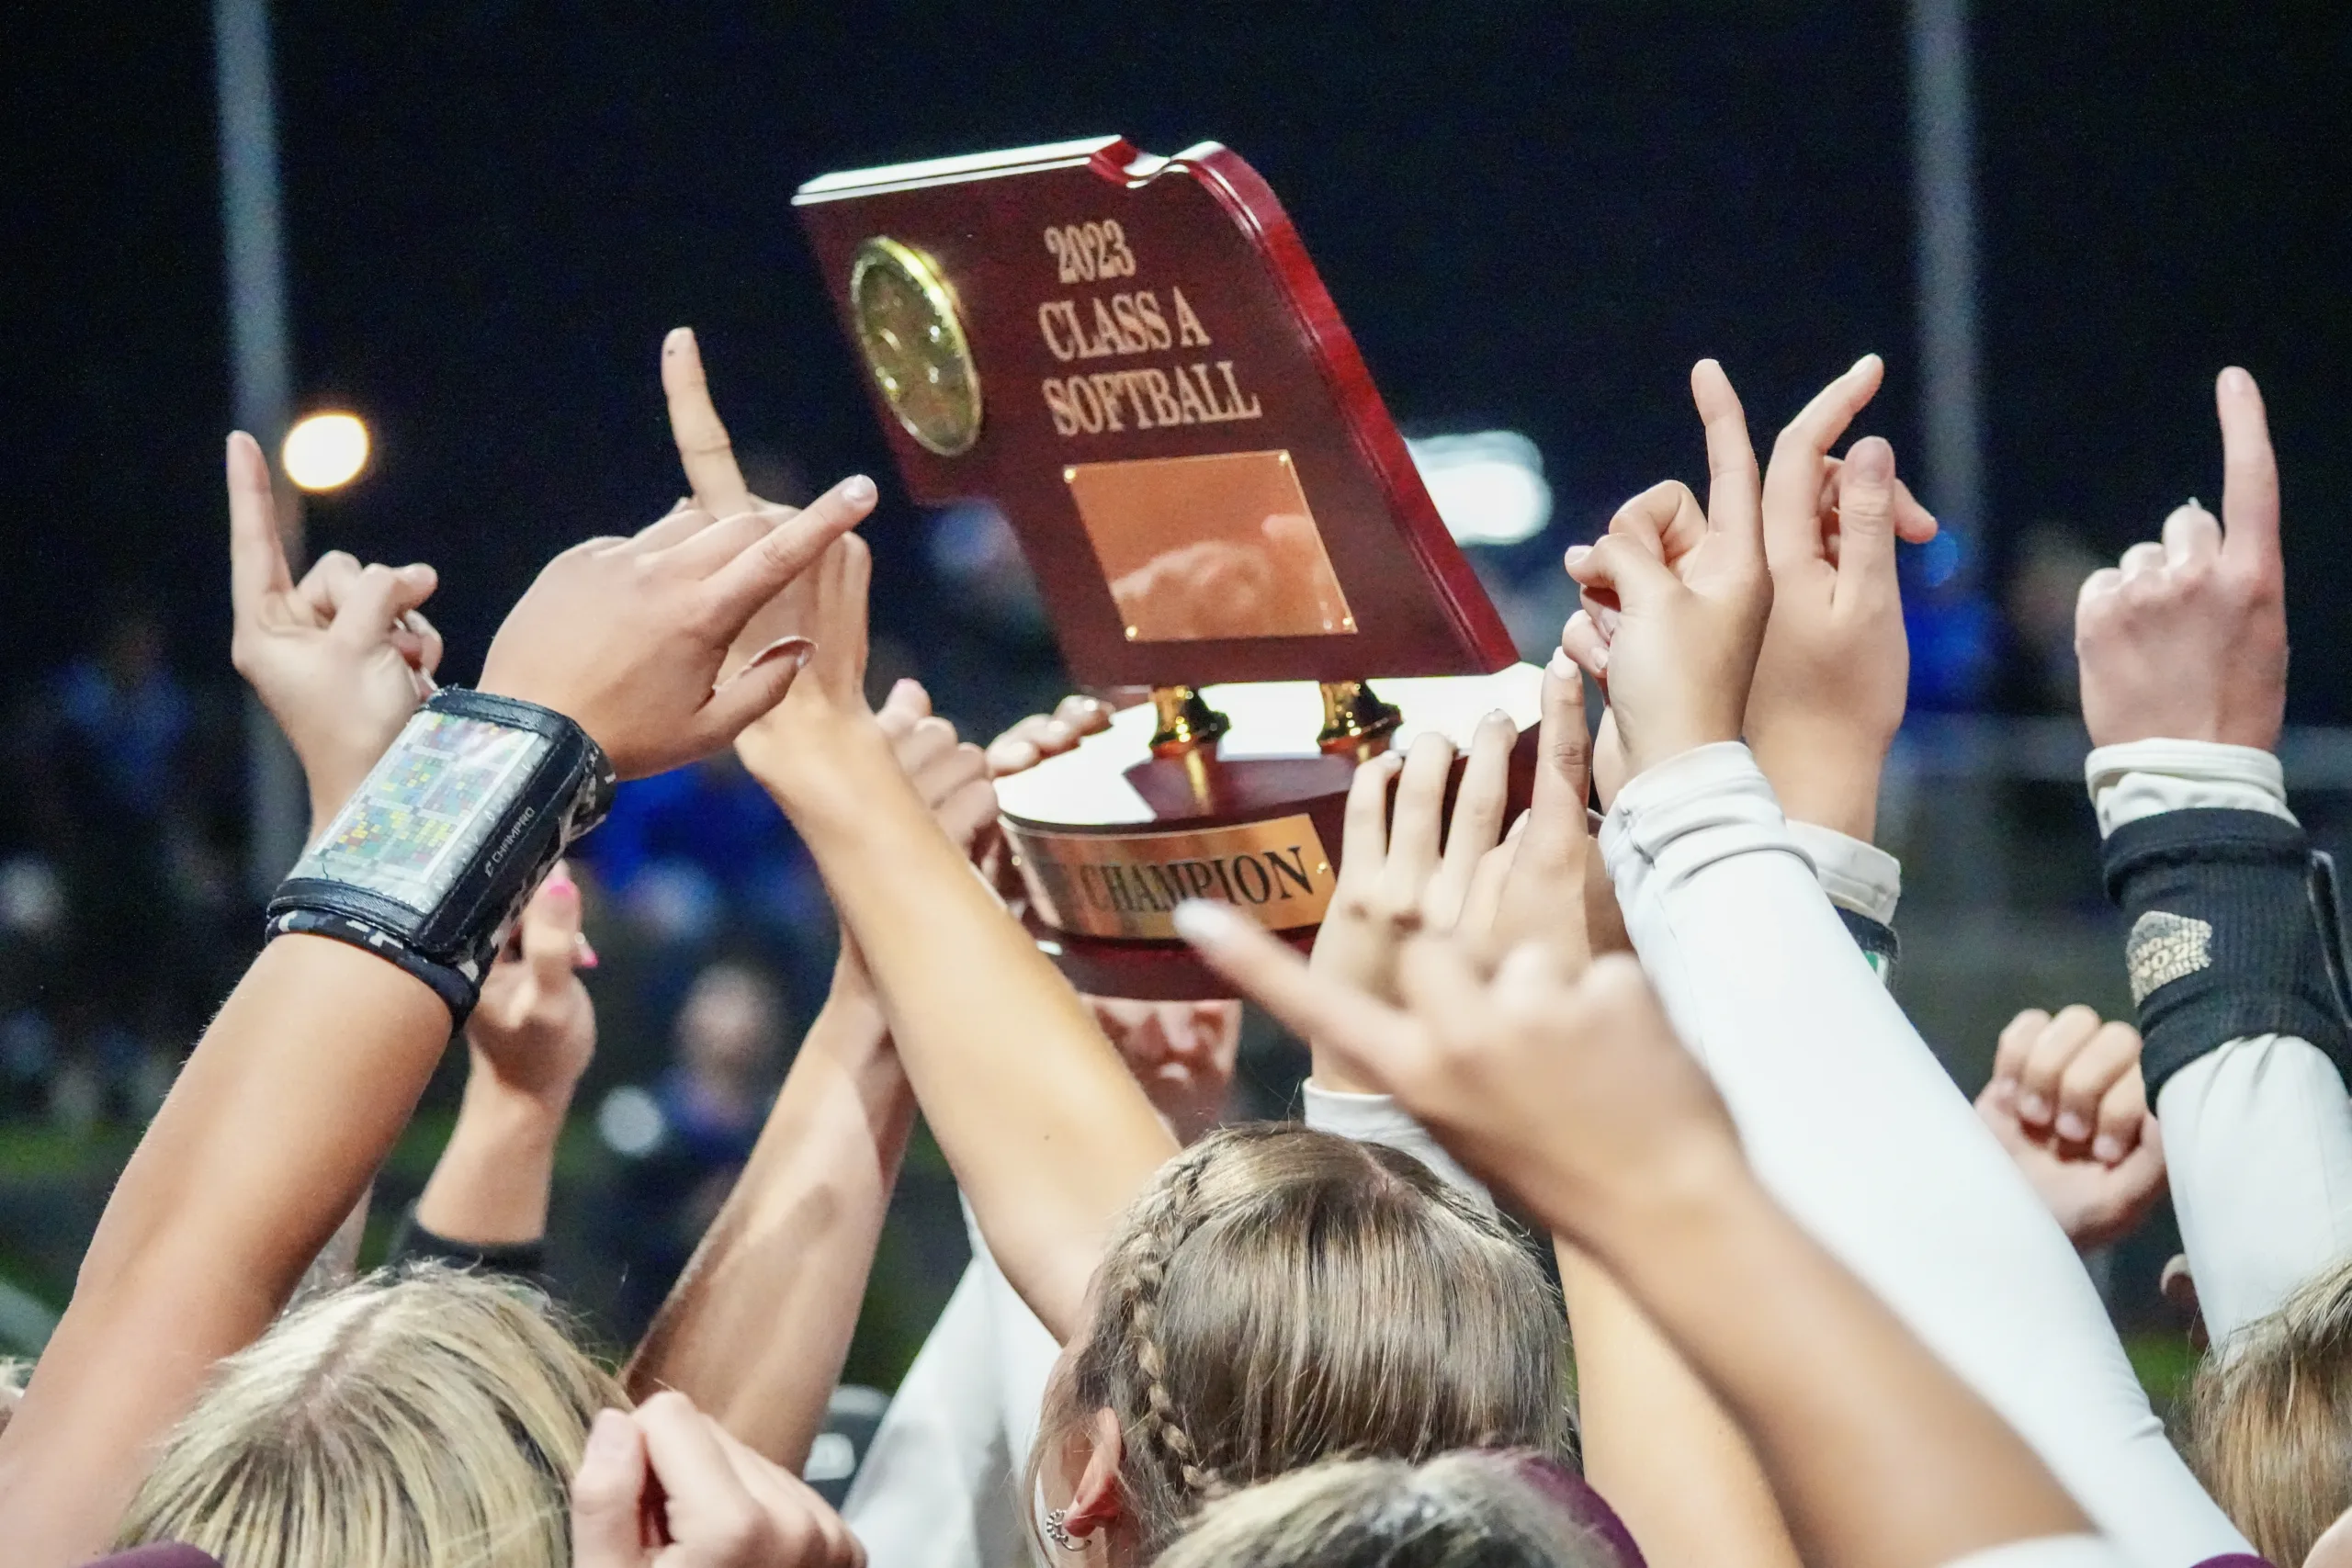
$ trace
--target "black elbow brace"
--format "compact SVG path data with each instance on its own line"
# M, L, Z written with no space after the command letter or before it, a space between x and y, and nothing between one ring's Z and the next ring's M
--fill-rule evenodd
M2312 849L2304 829L2291 821L2259 811L2199 808L2163 812L2118 828L2105 841L2105 886L2130 923L2125 959L2144 1043L2142 1066L2151 1106L2171 1075L2232 1039L2270 1033L2301 1037L2327 1055L2352 1085L2352 997L2347 997L2340 911L2332 861Z

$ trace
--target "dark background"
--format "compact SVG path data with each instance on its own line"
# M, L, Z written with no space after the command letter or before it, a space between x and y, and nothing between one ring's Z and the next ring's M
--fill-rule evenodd
M1616 501L1657 478L1702 468L1683 377L1699 354L1725 361L1763 443L1814 387L1871 348L1892 367L1871 424L1917 453L1905 21L1900 6L1626 4L1193 8L1154 17L1129 6L606 6L379 4L279 6L277 48L299 402L348 405L371 422L379 456L363 483L310 508L311 547L439 565L450 677L470 674L502 609L561 545L650 519L678 490L654 373L662 330L695 323L740 442L789 455L816 480L862 468L882 479L879 621L919 648L940 604L788 205L798 181L837 168L1114 131L1159 152L1213 137L1241 150L1283 195L1398 418L1409 427L1514 426L1537 440L1563 501L1555 544L1590 533ZM2218 500L2211 377L2233 360L2253 368L2268 396L2284 471L2298 674L2344 667L2346 622L2329 610L2352 438L2340 409L2352 339L2352 21L2335 6L1979 6L1975 31L1993 580L2018 526L2062 517L2110 551L2144 536L2186 494ZM209 7L130 4L9 10L0 48L0 461L8 513L0 593L0 674L17 678L82 649L126 598L162 605L178 667L201 682L223 677L227 622L218 460L228 413ZM2346 717L2343 683L2300 679L2297 717Z

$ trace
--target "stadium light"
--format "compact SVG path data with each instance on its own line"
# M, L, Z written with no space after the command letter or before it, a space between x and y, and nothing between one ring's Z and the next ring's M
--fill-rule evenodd
M283 467L291 483L311 492L334 490L350 482L365 468L370 450L368 429L356 416L341 412L327 412L305 416L289 429L282 447Z
M1459 544L1497 546L1515 544L1540 534L1551 518L1554 494L1544 475L1542 455L1530 437L1510 430L1408 439L1408 447L1442 521Z

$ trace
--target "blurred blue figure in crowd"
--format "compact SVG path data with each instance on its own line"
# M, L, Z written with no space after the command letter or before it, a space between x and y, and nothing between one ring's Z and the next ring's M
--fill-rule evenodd
M196 702L167 664L162 629L151 613L135 604L108 622L99 648L46 676L13 729L10 811L20 852L10 862L10 947L43 931L55 932L53 961L35 996L9 997L8 1060L43 1063L54 1111L76 1126L107 1113L135 1119L152 1110L149 1080L166 1069L167 1043L188 1026L180 942L198 947L189 908L191 748ZM16 918L22 891L39 888L45 914L39 921ZM125 939L140 931L173 932L164 946Z
M709 964L695 976L676 1018L673 1063L650 1088L628 1085L612 1090L598 1111L599 1132L622 1163L614 1199L605 1211L613 1223L607 1243L624 1272L615 1325L633 1339L642 1332L749 1160L781 1076L788 1022L782 997L761 969L732 960Z
M835 941L831 907L812 861L773 800L729 750L670 773L622 784L608 819L582 843L582 856L620 913L662 959L655 969L677 987L718 947L750 948L780 968L794 997L820 996L830 973ZM650 998L658 1015L675 1000L675 988Z

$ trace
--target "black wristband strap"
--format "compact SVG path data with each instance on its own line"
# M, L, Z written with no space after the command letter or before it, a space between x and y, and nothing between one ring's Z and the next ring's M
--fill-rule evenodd
M565 848L603 818L615 793L615 773L602 750L580 726L557 712L517 700L453 688L439 692L421 709L273 897L267 911L267 938L300 931L344 941L390 961L429 985L462 1023L511 922Z
M2197 808L2164 812L2117 828L2105 844L2105 886L2129 921L2125 957L2144 1043L2142 1066L2151 1105L2174 1073L2233 1039L2276 1032L2306 1039L2345 1071L2352 1065L2352 1023L2336 978L2342 965L2334 947L2338 925L2331 866L2312 852L2303 829L2290 820L2260 811Z
M526 1242L499 1244L473 1243L445 1237L424 1227L418 1220L414 1203L404 1210L387 1253L387 1264L431 1262L516 1277L536 1283L544 1280L546 1269L546 1242L544 1237Z

